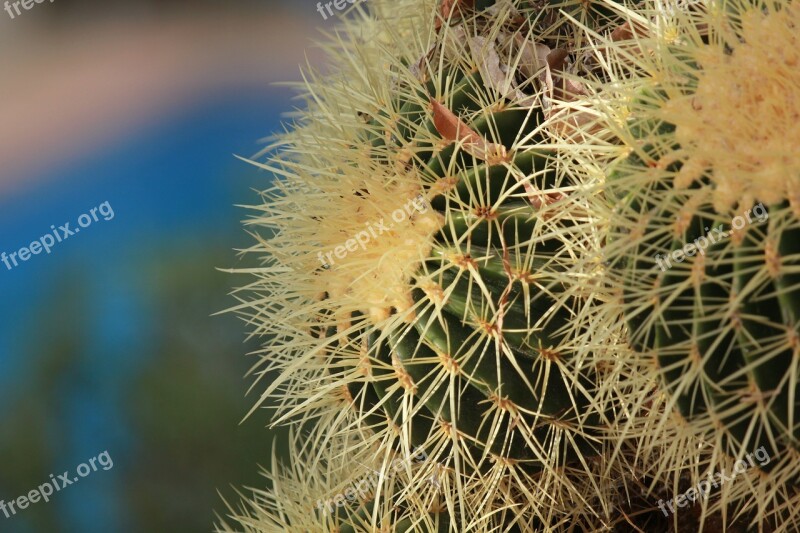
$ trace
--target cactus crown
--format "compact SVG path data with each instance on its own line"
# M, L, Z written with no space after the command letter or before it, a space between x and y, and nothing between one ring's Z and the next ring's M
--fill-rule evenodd
M785 148L800 145L800 37L796 29L800 20L800 6L790 3L783 8L766 13L759 9L743 9L739 6L728 7L741 15L728 18L728 24L720 28L720 33L708 37L716 41L692 50L692 57L682 60L691 90L681 94L670 94L663 108L662 118L675 126L675 139L681 146L670 158L682 161L682 167L675 177L676 188L686 188L707 175L711 185L712 204L720 212L747 209L758 201L771 206L791 199L795 213L799 213L800 157ZM699 68L690 68L694 62Z

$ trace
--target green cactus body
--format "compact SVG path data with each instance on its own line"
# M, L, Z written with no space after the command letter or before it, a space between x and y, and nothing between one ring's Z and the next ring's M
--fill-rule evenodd
M430 437L432 425L444 430L450 425L463 437L476 465L486 453L537 465L552 454L544 445L556 425L575 431L600 423L598 415L588 416L588 403L553 359L570 360L570 351L561 347L565 332L569 330L571 300L558 301L562 289L545 274L563 261L556 242L529 243L538 215L529 202L512 200L496 204L475 205L474 199L469 213L461 209L437 234L432 256L424 263L425 289L414 289L413 296L416 312L412 327L396 327L383 334L378 331L351 333L353 342L362 342L372 362L372 380L349 382L349 392L364 412L381 412L388 418L399 423L403 395L410 392L415 400L411 444L423 446ZM479 165L459 180L463 184L473 178L474 187L507 195L516 182L510 173L521 170ZM508 249L505 265L502 247L495 245L506 239L515 249ZM582 375L582 386L591 388L591 381ZM580 435L576 440L588 449L588 442Z
M671 191L665 191L664 205L647 205L648 210L638 210L631 204L625 215L638 222L649 238L635 239L636 245L626 250L633 258L614 266L624 270L623 287L633 342L638 350L655 354L666 384L682 414L689 419L713 419L726 429L726 444L734 455L762 447L773 457L786 457L789 448L797 449L800 436L800 385L797 378L798 355L794 339L800 324L797 308L800 292L796 271L800 261L800 229L795 221L784 221L785 227L773 225L749 229L740 244L711 243L694 259L687 258L677 264L675 250L686 250L685 245L718 237L706 229L719 227L719 218L694 216L685 231L676 238L668 239L655 220L675 216L682 203ZM763 276L770 260L779 271L773 276ZM769 208L770 213L786 213L788 204ZM631 239L627 227L617 227L620 238ZM778 463L768 463L767 470Z
M419 151L429 157L422 165L429 182L450 178L455 187L450 192L434 197L431 203L445 222L437 233L431 255L420 267L420 287L412 292L417 311L411 327L396 327L384 335L374 330L362 343L377 364L373 381L349 383L351 396L366 399L361 409L382 411L387 418L397 421L405 389L411 390L415 399L412 444L421 446L429 439L432 424L444 430L448 425L463 436L476 464L488 453L526 463L539 463L550 454L543 445L554 423L576 430L593 424L586 422L587 401L578 395L559 365L549 362L556 357L569 361L570 353L559 345L569 325L572 300L557 302L561 288L546 271L559 270L565 260L562 243L555 238L532 240L542 222L539 213L525 197L517 177L536 176L532 182L543 192L556 187L545 156L529 149L502 165L488 165L451 144L434 154L430 142L423 142ZM534 134L542 121L539 113L511 107L481 117L468 125L488 141L512 150L515 140ZM446 101L463 116L469 115L468 103L488 99L482 80L469 75ZM412 128L436 132L428 110ZM404 388L388 386L393 376L405 384ZM414 143L414 135L410 133L404 142ZM589 443L580 436L581 446Z
M651 355L678 410L707 440L737 458L762 448L772 460L760 467L784 483L800 483L800 343L800 222L797 192L800 170L795 142L800 136L795 118L800 107L800 86L795 68L797 36L791 29L798 21L796 4L786 3L782 8L761 10L746 2L725 5L731 26L707 24L711 29L689 35L682 42L666 47L658 85L652 83L631 102L627 141L632 153L612 167L606 189L615 210L608 247L610 274L621 291L633 346L642 353ZM752 66L771 65L758 82L750 81Z
M576 370L569 335L575 333L575 315L585 303L565 291L566 271L582 230L574 206L559 193L569 185L558 180L547 151L537 149L544 117L538 106L522 106L500 95L473 65L452 63L433 73L422 86L402 88L394 100L397 113L383 112L369 122L363 136L372 148L372 158L394 167L396 153L407 152L406 170L418 174L441 227L434 234L428 257L416 269L411 293L413 317L376 329L369 323L349 331L346 344L359 347L364 378L347 382L349 396L371 425L409 424L409 445L429 446L444 435L445 456L463 453L471 467L489 468L488 458L501 459L533 471L559 466L599 454L594 431L611 415L591 405L595 381L593 369ZM472 140L446 138L437 108L440 104L459 122L458 127L471 129L485 145L477 148ZM340 328L327 327L326 335L331 341L334 364L348 366L347 357L339 356ZM555 2L553 14L562 8L576 9L574 2ZM543 12L532 8L521 12L532 21ZM589 10L589 18L610 18L610 12L599 15ZM553 33L553 49L566 37ZM466 27L480 33L480 19Z

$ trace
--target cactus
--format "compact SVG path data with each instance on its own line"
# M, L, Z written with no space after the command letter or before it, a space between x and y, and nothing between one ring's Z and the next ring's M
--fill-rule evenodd
M304 454L299 447L293 465L280 465L274 462L272 471L264 473L271 486L270 491L259 491L247 507L237 509L227 504L228 512L236 521L219 520L217 533L276 531L336 531L342 533L354 533L358 531L378 531L410 533L414 531L449 532L449 518L444 509L429 508L426 504L435 485L431 479L430 490L413 494L411 498L402 498L403 488L413 482L413 477L419 473L418 468L427 457L425 453L418 450L410 457L383 455L375 447L360 456L352 456L352 442L348 442L348 437L341 436L332 438L329 447ZM401 498L407 505L394 505ZM243 528L234 530L234 524Z
M709 506L702 505L701 524L717 509L728 517L747 516L753 527L792 531L800 527L798 484L800 480L800 276L800 158L796 149L800 139L800 36L800 8L796 2L733 0L700 4L654 5L628 22L628 40L621 42L595 35L595 53L607 66L605 79L596 79L594 98L587 106L602 110L596 129L606 132L575 153L568 175L596 171L608 176L598 203L609 203L593 209L608 227L606 258L609 285L618 292L621 306L607 306L608 314L623 313L628 323L630 342L653 370L633 379L641 386L649 386L657 375L673 406L686 421L686 431L700 438L700 447L680 449L680 454L706 468L686 468L695 482L735 461L735 470L757 470L716 494ZM742 461L757 449L771 459L762 465Z
M305 92L308 105L294 128L269 148L279 150L268 163L256 163L280 177L249 222L259 243L251 249L263 262L251 284L236 294L255 334L270 338L254 371L260 379L274 378L261 397L279 402L276 423L288 423L309 432L297 442L298 461L307 463L293 484L325 468L318 452L336 444L339 460L368 453L409 455L420 447L432 457L399 491L378 492L373 503L354 512L365 530L420 521L432 508L444 516L436 523L453 531L525 531L580 526L591 530L631 519L618 509L632 506L627 484L639 469L625 444L608 436L630 391L616 385L621 373L612 354L616 325L597 322L601 302L593 296L591 279L576 269L577 259L597 252L599 242L585 196L573 194L582 184L561 177L559 151L544 142L546 132L582 129L586 117L564 112L583 89L570 75L583 69L581 26L605 33L615 29L619 17L612 3L500 1L369 0L373 15L349 21L329 51L339 70L325 78L310 71ZM268 530L279 522L289 530L334 528L298 494L278 496L273 491L243 523ZM426 480L437 471L447 481L433 491ZM609 326L596 344L589 330ZM281 505L289 505L297 512L288 518ZM609 502L626 493L627 505ZM601 352L610 365L595 365Z

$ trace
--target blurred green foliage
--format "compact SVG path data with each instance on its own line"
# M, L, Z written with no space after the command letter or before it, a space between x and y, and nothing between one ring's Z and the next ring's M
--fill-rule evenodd
M262 409L240 424L256 398L245 397L248 381L244 376L252 361L243 355L256 347L243 343L245 326L234 315L210 316L236 302L226 294L236 279L214 268L231 262L231 255L224 246L211 243L201 251L165 247L124 270L136 273L133 279L123 279L145 304L147 330L140 332L150 347L145 353L127 353L124 346L109 358L121 361L119 373L111 386L118 387L119 417L116 423L132 441L122 449L109 449L115 463L113 471L114 498L130 531L209 532L214 521L214 510L225 513L220 493L231 502L239 500L234 488L266 485L258 466L269 467L272 442L281 433L265 429L269 414ZM0 412L0 457L4 458L0 479L0 494L9 499L26 493L68 466L60 453L72 430L64 413L72 392L86 392L87 382L98 378L97 361L91 361L90 338L97 333L93 318L103 297L74 267L68 277L54 284L29 331L21 333L30 339L25 359L30 361ZM22 518L34 531L67 532L57 506L52 503L30 507ZM86 450L87 458L109 446L98 434L97 449ZM91 402L115 401L98 392ZM80 491L84 483L66 490ZM286 450L278 449L279 456L285 457Z

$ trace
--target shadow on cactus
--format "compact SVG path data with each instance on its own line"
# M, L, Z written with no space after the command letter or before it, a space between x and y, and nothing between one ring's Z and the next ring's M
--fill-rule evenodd
M609 231L606 253L610 283L619 291L633 347L650 360L674 406L687 421L687 431L701 438L700 448L684 450L686 456L701 455L709 472L762 447L771 458L763 470L718 495L703 512L728 509L761 526L794 531L800 523L797 486L800 481L800 242L800 51L800 9L796 3L734 0L660 10L630 22L634 44L599 43L596 55L607 60L610 81L600 84L599 97L609 111L604 123L622 142L617 150L598 144L594 164L609 176L605 188ZM643 387L652 382L651 374L640 378Z
M271 339L262 351L255 375L280 374L261 396L280 403L275 422L297 426L297 457L305 466L292 475L270 474L295 491L264 493L254 515L239 521L254 531L275 526L327 530L329 517L315 509L297 486L304 476L347 479L357 467L348 458L408 455L420 446L432 457L400 486L351 504L344 520L358 531L418 523L428 512L441 514L436 526L453 531L525 531L582 525L590 530L633 520L618 508L634 506L627 483L638 471L624 444L607 435L626 399L614 365L598 367L592 353L611 350L607 339L593 347L589 330L597 327L598 303L590 291L591 280L576 269L577 258L597 253L598 240L585 197L574 193L582 184L560 178L556 149L544 142L552 111L551 99L578 90L565 72L581 70L579 22L604 33L615 27L613 8L578 2L446 2L370 0L371 15L348 22L338 42L326 46L338 70L325 78L311 71L303 90L308 104L295 127L269 148L280 151L263 167L280 177L248 223L259 242L251 250L263 263L251 272L257 279L236 294L255 334ZM426 480L434 474L448 481L433 491ZM619 505L618 492L626 493L627 505ZM334 447L334 459L320 452ZM330 473L331 460L340 468Z

